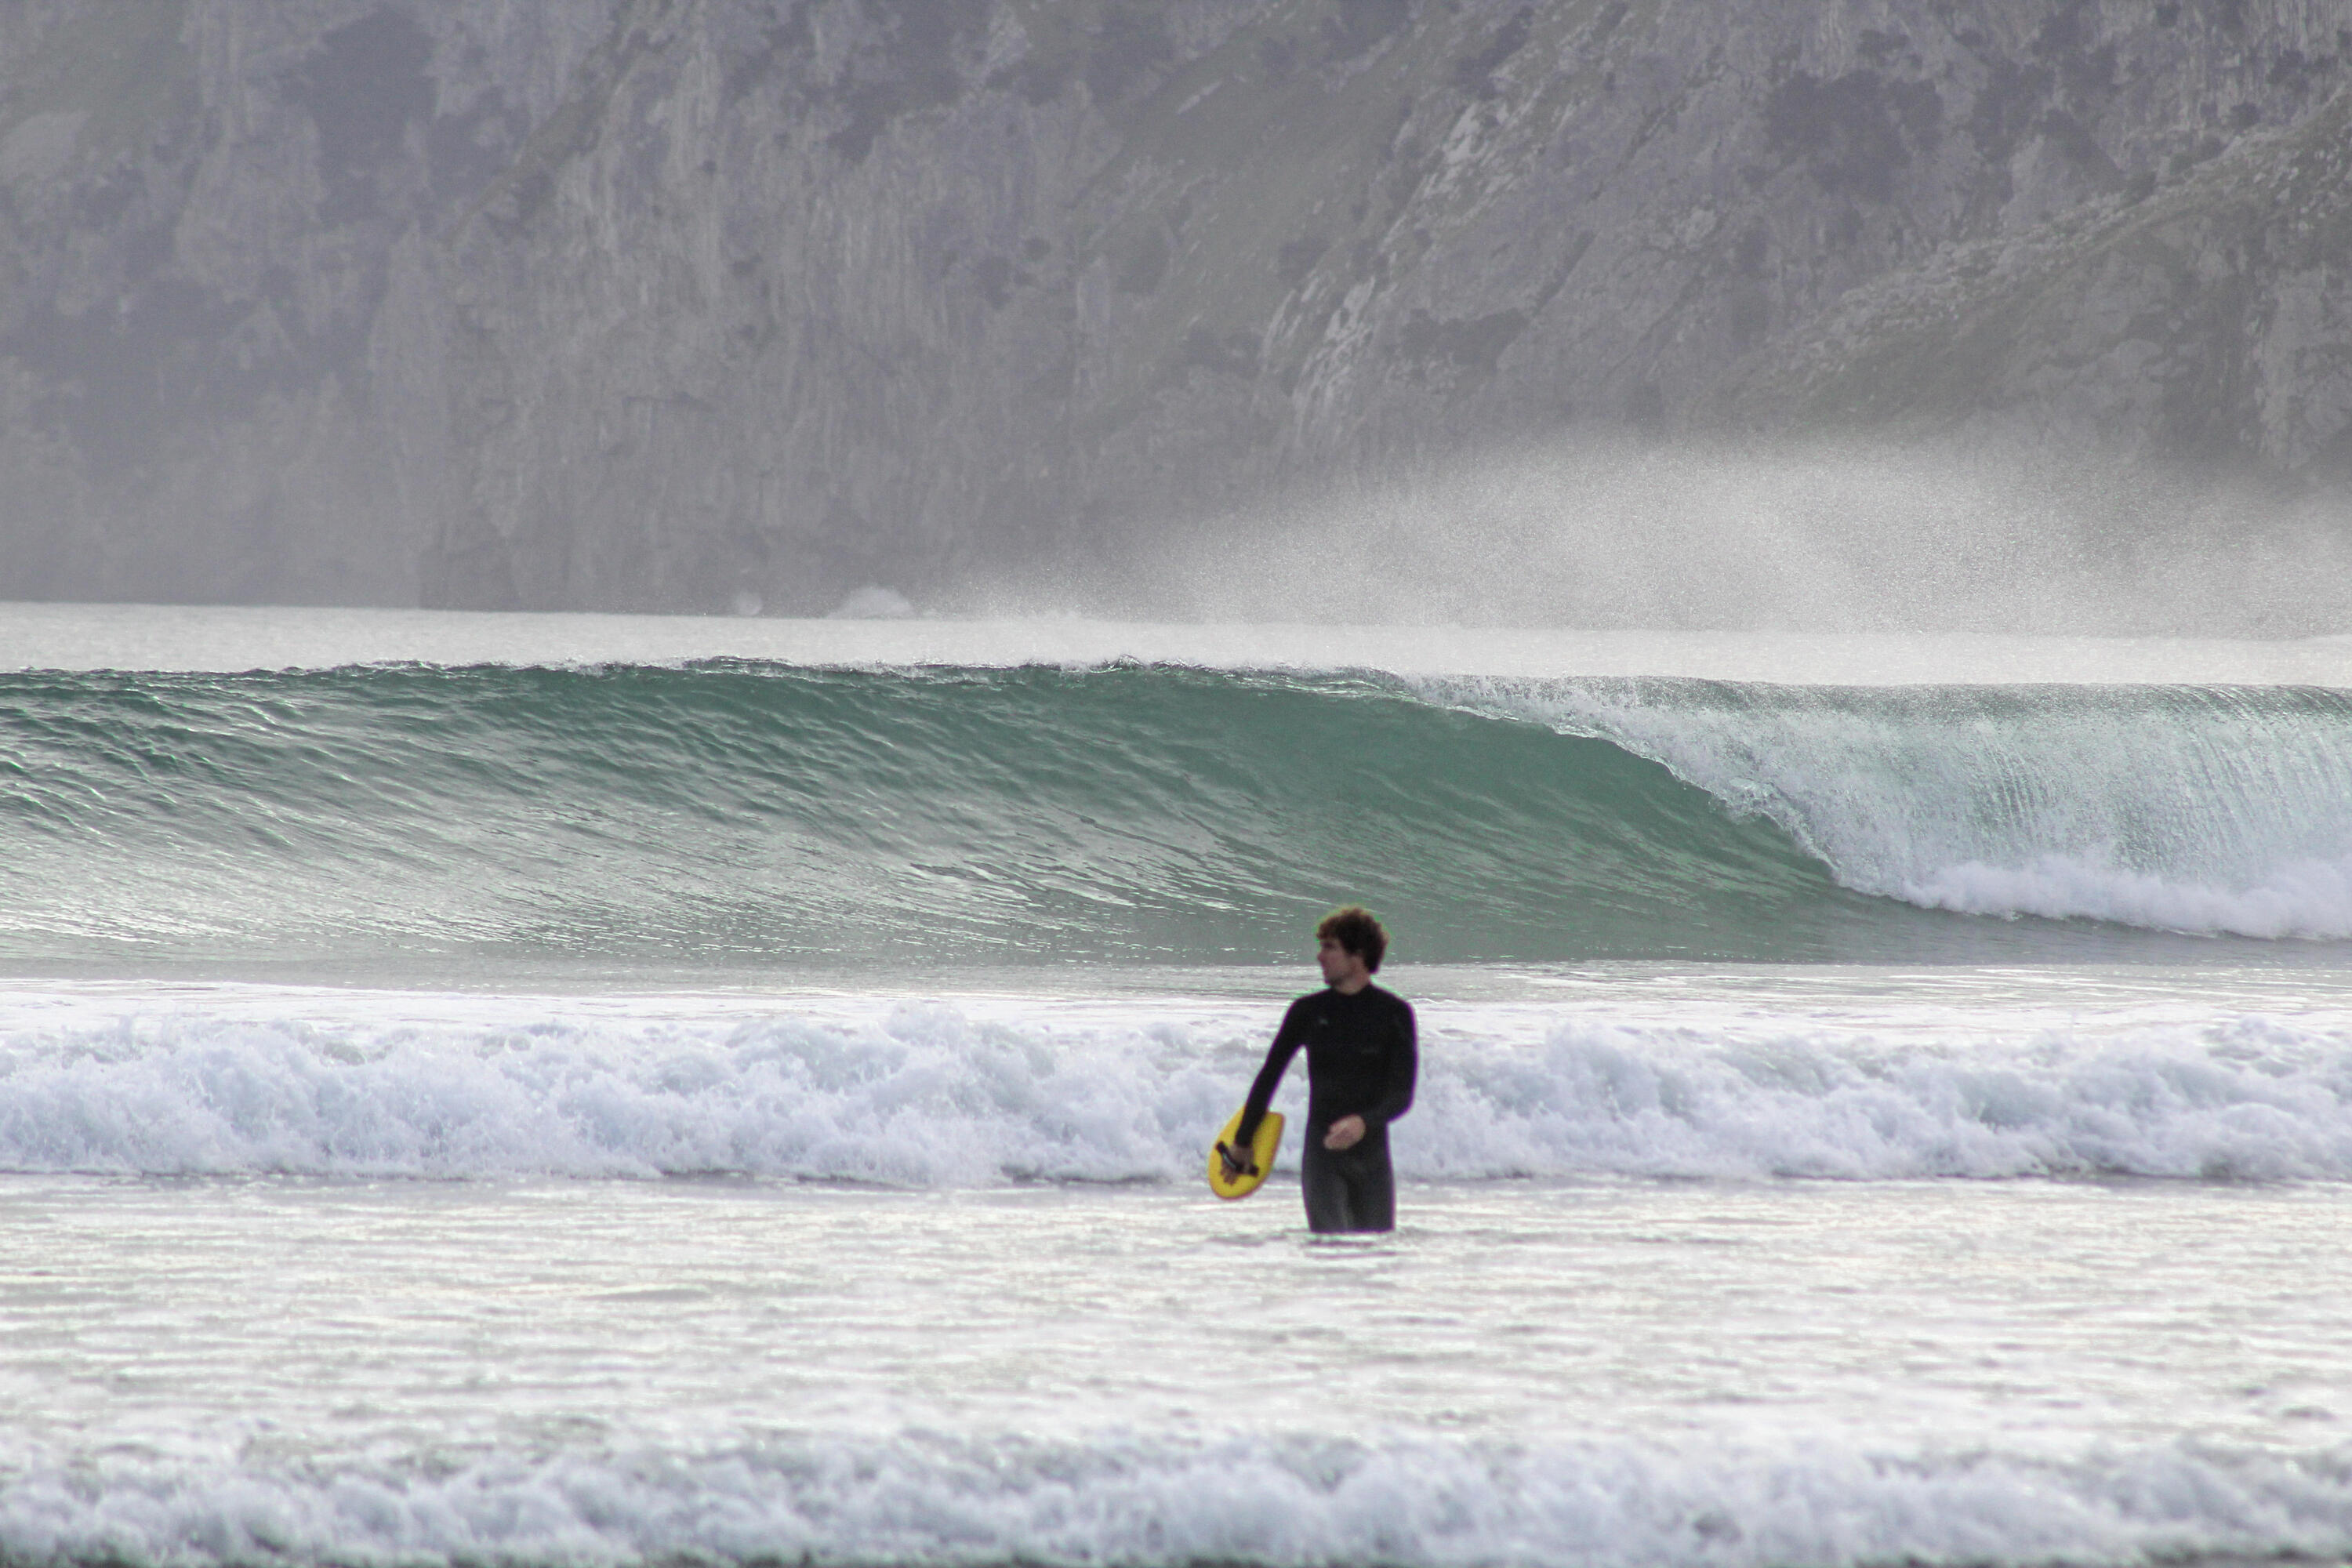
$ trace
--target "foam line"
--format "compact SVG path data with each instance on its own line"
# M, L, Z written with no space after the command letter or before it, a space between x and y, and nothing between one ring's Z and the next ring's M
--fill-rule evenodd
M274 1563L633 1564L673 1561L879 1563L1310 1564L1371 1562L1434 1568L1572 1563L1593 1568L1752 1568L1896 1562L2120 1563L2231 1554L2334 1558L2352 1550L2352 1451L2294 1459L2177 1445L2074 1458L1868 1452L1829 1435L1769 1450L1685 1454L1629 1444L1505 1445L1398 1435L1360 1442L1253 1437L1192 1440L1129 1435L1069 1442L907 1436L850 1439L785 1435L691 1453L597 1451L425 1464L400 1456L273 1464L196 1455L58 1457L0 1450L0 1555L16 1562L104 1562L130 1566Z
M951 1005L907 1005L876 1017L654 1024L551 1016L529 1026L370 1025L171 1013L128 1016L113 1026L22 1026L0 1037L0 1170L37 1173L626 1178L718 1172L953 1188L1036 1179L1076 1182L1197 1181L1203 1138L1227 1115L1254 1068L1271 1009L1237 1009L1230 1027L1075 1026L1020 1016L977 1023ZM2096 1037L1961 1019L1891 1044L1853 1030L1768 1021L1710 1030L1598 1016L1559 1020L1535 1042L1446 1022L1432 1013L1420 1101L1396 1142L1408 1177L1996 1178L2102 1173L2190 1179L2352 1179L2352 1037L2341 1025L2249 1017L2137 1026Z

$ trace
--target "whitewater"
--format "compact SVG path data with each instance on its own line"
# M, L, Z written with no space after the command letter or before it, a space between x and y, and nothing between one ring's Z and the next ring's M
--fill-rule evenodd
M2283 644L693 619L1 606L0 611L0 1558L6 1564L1601 1564L2123 1563L2352 1560L2352 640ZM1424 1074L1396 1138L1402 1224L1381 1239L1310 1241L1285 1172L1248 1203L1219 1205L1200 1181L1205 1138L1239 1099L1286 999L1310 987L1313 921L1343 899L1371 902L1398 935L1384 980L1420 1009Z
M415 998L412 994L209 984L169 994L117 985L18 991L0 1021L0 1170L46 1173L430 1179L747 1177L957 1190L1047 1183L1187 1184L1202 1160L1201 1125L1220 1122L1262 1057L1274 996L1265 980L1201 973L1191 994L1134 994L1113 1000L950 993L948 999L826 995ZM1634 977L1579 1000L1449 994L1445 978L1399 966L1395 983L1423 1000L1428 1059L1400 1171L1441 1182L1586 1177L1908 1179L2092 1176L2352 1181L2352 989L2239 985L2228 1004L2076 1012L2063 994L2017 995L1979 977L1959 995L1915 993L1861 1010L1758 1006L1771 977L1748 972L1685 974L1677 994L1626 1001Z

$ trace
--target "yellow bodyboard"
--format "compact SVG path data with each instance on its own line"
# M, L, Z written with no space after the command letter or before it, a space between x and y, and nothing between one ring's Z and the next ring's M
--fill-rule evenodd
M1227 1180L1223 1157L1217 1152L1216 1143L1230 1143L1234 1140L1244 1111L1237 1110L1222 1130L1209 1151L1207 1167L1210 1188L1222 1199L1241 1199L1255 1191L1271 1172L1282 1134L1285 1118L1270 1110L1263 1117L1254 1137L1251 1152L1256 1169Z

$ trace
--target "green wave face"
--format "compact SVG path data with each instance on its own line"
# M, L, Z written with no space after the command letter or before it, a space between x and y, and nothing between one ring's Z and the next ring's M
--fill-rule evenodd
M0 677L0 957L19 965L131 960L436 962L470 957L848 966L1049 963L1121 965L1302 961L1315 918L1339 901L1366 901L1391 922L1399 957L1425 962L1656 958L2025 957L2060 944L2130 944L2131 933L1939 912L1840 885L1810 826L1767 802L1726 801L1641 753L1643 740L1562 732L1578 726L1370 679L1236 676L1155 668L890 674L726 665L673 668L375 668L275 675L40 675ZM1719 729L1755 699L1692 691L1646 699L1654 713L1686 700Z

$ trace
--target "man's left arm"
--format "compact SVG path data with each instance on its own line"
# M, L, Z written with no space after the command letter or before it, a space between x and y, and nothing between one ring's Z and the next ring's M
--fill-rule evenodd
M1379 1101L1363 1112L1337 1119L1325 1136L1324 1146L1336 1152L1352 1147L1375 1130L1407 1112L1412 1101L1417 1079L1417 1042L1415 1020L1409 1004L1400 1002L1397 1026L1386 1052L1384 1092Z
M1405 1114L1412 1103L1417 1082L1418 1056L1416 1021L1410 1005L1400 1002L1398 1027L1388 1055L1386 1089L1380 1101L1367 1113L1366 1120L1373 1125L1383 1125Z

